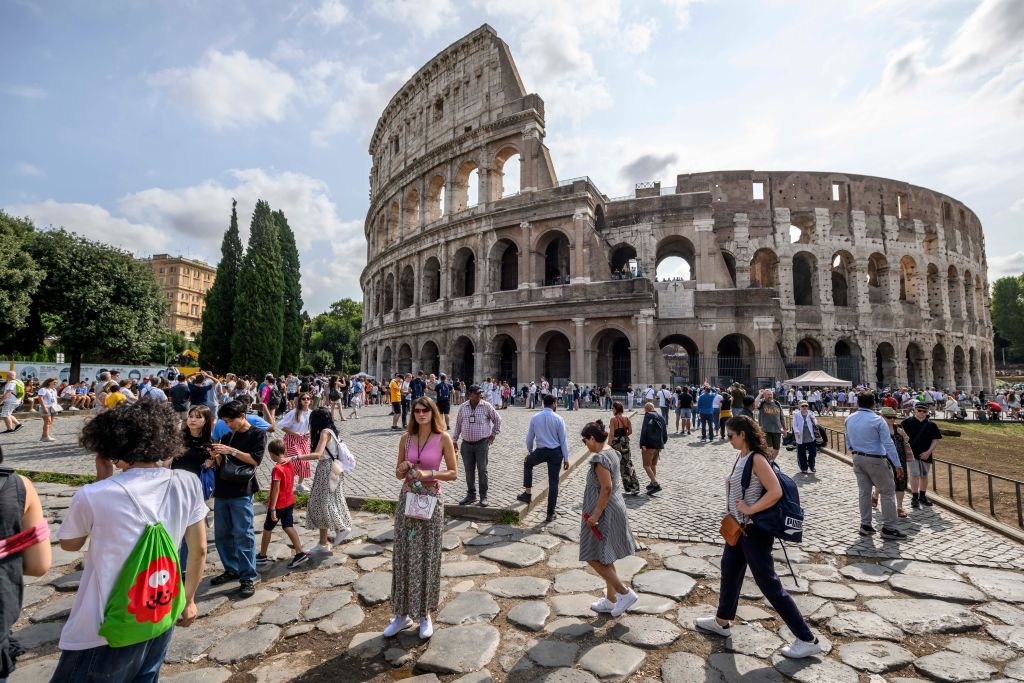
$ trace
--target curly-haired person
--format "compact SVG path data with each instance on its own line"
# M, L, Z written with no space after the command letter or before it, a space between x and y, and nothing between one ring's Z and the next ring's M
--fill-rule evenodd
M161 522L176 549L184 539L188 549L188 564L184 589L186 605L177 625L188 626L198 616L194 598L206 561L206 508L199 479L187 470L162 468L159 462L179 455L183 449L179 417L169 404L143 401L130 405L124 404L95 416L83 427L79 444L111 463L121 472L83 487L75 495L57 534L62 550L79 552L89 539L89 555L69 618L63 628L59 644L62 653L52 680L64 682L103 680L117 681L156 680L174 627L146 641L113 649L99 632L105 608L122 568L148 524Z

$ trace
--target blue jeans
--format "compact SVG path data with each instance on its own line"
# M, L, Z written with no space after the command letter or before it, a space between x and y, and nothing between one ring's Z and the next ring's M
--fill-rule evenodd
M710 437L713 438L715 437L718 431L720 423L720 409L715 409L711 417L711 432Z
M254 514L251 496L243 496L235 498L216 498L214 508L215 544L225 571L236 574L243 580L255 581L257 577L255 562L256 547L255 534L252 524Z
M786 592L775 570L772 549L775 538L752 525L748 525L746 531L735 546L725 546L721 561L721 575L720 592L717 616L724 620L734 620L746 571L748 566L759 589L796 637L807 642L813 641L814 637L791 596Z
M713 414L699 413L698 417L700 423L702 439L714 438L717 427L717 423L713 422Z
M83 650L62 650L59 661L50 683L149 683L158 681L161 666L174 629L172 627L158 637L130 646L114 648L105 645Z
M560 448L536 448L533 453L528 455L524 463L524 487L528 488L532 487L533 479L533 468L537 465L543 463L547 464L549 487L547 497L547 515L554 515L556 506L558 491L560 468L563 462L563 456Z
M797 457L800 471L803 472L815 468L817 445L813 440L807 443L797 445Z

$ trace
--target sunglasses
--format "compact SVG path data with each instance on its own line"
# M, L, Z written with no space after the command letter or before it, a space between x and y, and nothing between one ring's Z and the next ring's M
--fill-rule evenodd
M917 412L927 413L929 411L926 409L919 408L914 410Z
M414 414L428 414L432 411L431 410L427 408L416 408L412 410Z

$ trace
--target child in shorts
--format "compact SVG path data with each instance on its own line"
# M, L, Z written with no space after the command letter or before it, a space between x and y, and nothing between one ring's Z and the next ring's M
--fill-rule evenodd
M273 468L267 515L263 528L260 550L256 557L256 565L267 566L273 562L267 555L273 531L279 520L285 533L289 538L296 553L292 560L287 564L288 568L295 568L305 563L310 559L308 554L303 551L300 539L293 527L294 495L294 469L292 460L286 457L284 442L279 439L268 442L267 450L275 464Z

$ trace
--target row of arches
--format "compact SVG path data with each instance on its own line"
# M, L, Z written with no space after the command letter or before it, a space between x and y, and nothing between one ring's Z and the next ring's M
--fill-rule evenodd
M481 177L481 167L476 159L464 160L452 174L445 170L439 170L427 176L425 186L410 188L398 197L390 201L374 220L371 232L372 252L439 220L445 215L454 214L476 206L481 201L492 201L516 194L520 191L522 171L521 155L517 145L505 145L491 160L489 166L489 183L485 185Z

